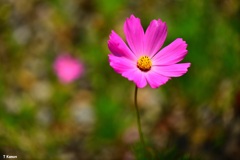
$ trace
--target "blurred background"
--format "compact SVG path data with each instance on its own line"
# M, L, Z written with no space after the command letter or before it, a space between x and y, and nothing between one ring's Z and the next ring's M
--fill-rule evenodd
M101 0L1 0L0 5L0 155L14 155L18 159L95 160L118 160L151 159L138 150L138 136L135 112L133 102L134 84L113 71L108 62L108 53L107 42L110 32L114 30L125 39L123 32L123 25L126 18L133 14L141 19L142 25L146 29L152 19L161 19L168 24L168 36L164 47L180 36L188 43L188 54L184 60L192 64L187 74L179 78L174 78L165 85L153 90L149 86L139 90L138 101L141 112L141 118L144 135L152 154L157 159L175 160L180 159L223 160L237 160L240 156L240 30L240 2L236 0L138 0L121 0L117 1ZM57 76L53 66L56 58L63 53L68 54L80 61L84 67L84 71L76 80L69 83L62 83Z

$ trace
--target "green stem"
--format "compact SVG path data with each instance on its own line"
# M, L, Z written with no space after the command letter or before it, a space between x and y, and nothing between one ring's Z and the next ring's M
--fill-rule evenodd
M138 130L140 137L141 142L143 146L144 147L145 147L145 143L143 137L141 126L140 117L139 111L137 103L137 94L138 88L136 85L135 90L134 103L135 105L137 117Z

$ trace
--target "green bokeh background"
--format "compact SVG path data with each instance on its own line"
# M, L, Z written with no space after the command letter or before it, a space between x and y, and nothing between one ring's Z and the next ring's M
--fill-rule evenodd
M0 0L0 156L7 155L15 155L20 159L46 159L115 160L122 159L126 160L139 159L165 159L169 160L184 159L222 160L229 159L237 160L240 155L240 119L240 19L240 2L236 0L136 0L121 0L117 1L105 0L50 0ZM113 71L108 62L108 55L107 40L112 29L124 38L123 29L123 22L132 14L140 18L145 30L152 19L161 19L168 24L168 35L164 47L177 38L182 38L188 43L188 54L183 61L192 63L187 74L179 78L174 78L165 85L157 89L152 89L148 87L139 90L139 100L144 136L148 144L149 150L147 154L139 148L135 113L133 102L134 84ZM60 53L68 53L81 60L84 64L85 70L84 75L71 84L61 84L55 74L52 66L55 59Z

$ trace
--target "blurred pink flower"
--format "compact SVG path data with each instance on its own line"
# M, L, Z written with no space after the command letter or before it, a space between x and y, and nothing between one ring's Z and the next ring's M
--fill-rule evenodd
M190 67L190 63L184 63L176 64L179 62L186 56L187 52L187 43L180 38L178 38L170 44L162 49L161 48L167 36L167 27L166 23L161 21L160 19L156 20L152 20L145 33L141 25L140 19L135 17L136 16L132 15L125 21L124 27L124 31L128 45L122 40L120 36L113 31L110 35L110 38L108 42L108 47L111 52L109 55L109 59L110 65L115 71L125 77L129 80L134 82L138 88L142 88L149 84L152 88L156 88L166 83L172 77L177 77L181 76L187 72L189 67Z
M61 54L63 55L59 55L56 59L53 66L54 70L57 75L59 79L62 83L69 83L73 81L82 75L83 71L83 66L81 62L78 59L74 58L70 55L66 54Z

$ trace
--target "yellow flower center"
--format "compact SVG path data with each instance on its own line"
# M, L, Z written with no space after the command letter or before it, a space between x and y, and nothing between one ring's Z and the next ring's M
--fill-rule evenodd
M137 66L140 70L145 72L150 70L152 65L151 59L147 56L142 56L138 59L137 64Z

